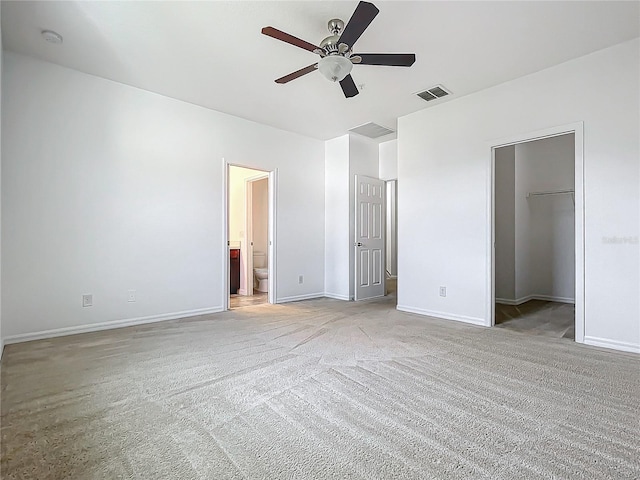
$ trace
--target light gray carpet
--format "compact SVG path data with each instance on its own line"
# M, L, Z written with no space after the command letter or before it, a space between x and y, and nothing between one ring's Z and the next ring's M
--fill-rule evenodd
M2 478L11 479L331 479L514 479L543 478L640 479L640 357L581 346L567 340L530 336L501 329L487 329L395 312L391 301L357 304L324 299L279 306L258 306L192 319L7 346L2 364Z

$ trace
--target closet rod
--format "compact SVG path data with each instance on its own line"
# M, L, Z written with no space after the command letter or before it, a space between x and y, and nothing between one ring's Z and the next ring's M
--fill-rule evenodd
M572 195L576 192L573 190L558 190L554 191L532 192L527 193L527 198L531 197L532 196L555 195L564 194L570 194Z

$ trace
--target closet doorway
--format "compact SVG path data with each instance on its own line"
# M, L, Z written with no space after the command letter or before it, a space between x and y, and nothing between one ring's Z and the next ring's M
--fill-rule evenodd
M492 259L491 314L492 325L526 334L575 340L582 343L584 338L584 300L582 194L582 142L581 129L536 137L493 147L492 237L493 251Z

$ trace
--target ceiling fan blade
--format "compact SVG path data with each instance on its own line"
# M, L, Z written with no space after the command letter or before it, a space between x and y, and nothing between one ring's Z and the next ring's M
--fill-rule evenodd
M368 2L360 1L354 12L343 31L337 43L344 43L352 47L379 12L378 8L373 4Z
M349 73L343 80L339 82L344 94L346 98L350 98L355 96L359 94L358 89L351 75Z
M317 63L312 65L311 65L275 80L276 83L283 84L295 79L312 72L317 69Z
M262 34L263 34L282 41L304 49L312 52L320 48L310 43L291 35L270 26L266 26L261 30Z
M399 66L409 67L409 66L413 65L416 59L415 54L357 54L357 56L361 58L360 64L365 65Z

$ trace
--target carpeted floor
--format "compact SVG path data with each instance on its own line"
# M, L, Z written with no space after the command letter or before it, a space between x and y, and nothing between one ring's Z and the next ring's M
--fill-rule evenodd
M488 329L396 312L393 298L356 304L324 299L285 305L247 307L222 314L7 346L2 364L2 479L42 479L365 479L640 479L640 357L578 345L565 339L531 336L498 328Z

